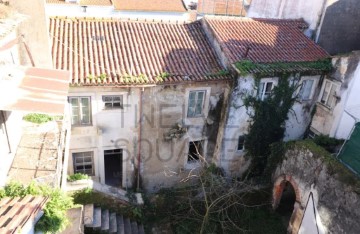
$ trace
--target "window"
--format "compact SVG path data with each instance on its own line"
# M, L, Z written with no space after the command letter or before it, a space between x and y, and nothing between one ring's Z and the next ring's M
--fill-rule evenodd
M79 173L86 174L91 176L94 175L93 166L93 152L89 151L90 152L85 152L75 153L71 154L73 155L74 169L74 173Z
M311 99L312 90L314 81L315 80L308 80L303 80L303 82L302 82L298 96L300 100L307 100Z
M333 107L335 103L335 99L337 88L338 90L338 85L330 81L326 80L325 83L323 90L323 92L321 96L320 102L326 106L331 108L332 107Z
M263 100L267 98L271 93L273 88L273 82L261 82L259 87L259 91L258 95L259 99Z
M107 96L102 96L102 99L104 103L104 108L105 110L118 109L123 109L123 96L119 95L105 95Z
M238 140L237 151L241 151L244 150L245 137L246 136L243 135L239 136Z
M189 148L187 161L188 163L197 162L199 161L201 157L204 157L203 152L203 141L194 141L189 143Z
M207 91L202 90L200 91L190 91L189 93L188 108L187 113L187 117L193 118L194 117L200 117L203 115L204 103L206 92Z
M69 97L69 101L71 106L71 117L72 125L90 125L91 123L91 109L90 105L91 105L90 97Z

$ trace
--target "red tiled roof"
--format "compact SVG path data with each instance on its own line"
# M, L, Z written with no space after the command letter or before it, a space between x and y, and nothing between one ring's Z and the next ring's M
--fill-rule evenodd
M198 13L203 14L227 15L232 16L245 16L247 12L247 8L243 6L243 1L241 0L198 0L197 11ZM247 0L249 5L250 4L251 0Z
M35 217L45 204L48 198L40 197L36 197L29 195L22 198L3 198L0 202L0 233L6 233L4 234L13 233L20 233L23 227L29 220L34 221Z
M218 62L214 51L209 43L199 22L184 24L176 24L156 22L140 22L115 20L83 19L72 19L50 18L50 34L52 38L52 54L55 68L72 71L72 84L89 85L105 85L158 83L162 82L159 76L165 72L170 76L165 78L163 82L181 82L185 80L198 81L212 79L226 79L230 77L218 75L222 68ZM106 78L102 77L101 74L106 74Z
M223 51L228 58L230 63L234 63L241 60L247 59L257 63L290 62L304 62L315 61L329 57L326 51L312 41L303 34L302 30L308 26L301 20L256 19L228 17L206 17L204 23L206 23L219 43ZM244 58L247 48L250 48L247 57Z
M113 3L116 10L129 11L144 11L165 12L186 12L186 9L182 1L183 0L113 0Z

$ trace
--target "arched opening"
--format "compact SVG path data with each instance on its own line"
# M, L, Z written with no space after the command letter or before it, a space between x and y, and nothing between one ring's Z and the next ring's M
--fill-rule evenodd
M283 188L280 200L276 209L276 212L280 214L284 223L285 226L288 226L294 210L294 206L296 201L296 193L294 188L290 182L288 181L283 181L281 187Z

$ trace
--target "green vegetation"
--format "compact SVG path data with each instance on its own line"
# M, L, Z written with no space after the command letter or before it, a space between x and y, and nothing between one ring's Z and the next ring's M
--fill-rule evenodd
M339 149L344 141L345 140L341 140L334 138L332 138L328 136L322 135L318 136L316 136L313 140L317 145L321 146L327 150L328 152L333 153L337 153L337 149Z
M89 176L85 174L79 173L75 173L75 174L67 176L67 180L71 182L79 180L88 179L89 179Z
M54 118L54 117L44 114L31 113L26 115L22 118L26 121L39 124L45 123L53 120Z
M41 231L45 233L56 233L64 229L68 223L66 215L66 210L72 208L73 204L72 199L59 189L54 189L47 186L43 186L37 185L33 183L26 187L20 184L21 183L11 182L2 189L0 189L0 199L6 197L23 197L29 195L49 197L49 199L45 206L44 210L44 214L36 225L36 230Z
M316 61L308 62L286 62L264 63L255 63L250 60L243 60L235 63L236 68L237 68L242 76L252 73L257 74L260 76L264 76L275 73L292 72L296 70L322 71L325 72L330 71L332 68L331 59L324 59Z
M165 81L165 78L166 80L169 76L170 78L170 74L166 72L162 72L160 75L156 76L155 81L157 82L161 82Z
M268 157L271 153L271 144L282 141L285 130L285 122L288 118L288 114L292 107L297 97L294 94L298 87L298 79L291 84L289 82L289 74L283 74L278 81L278 85L274 87L270 95L263 100L260 99L256 96L249 95L244 98L244 105L249 110L251 121L248 134L247 134L245 142L245 148L247 151L247 156L251 158L251 165L249 169L249 174L251 177L256 176L261 176L267 166ZM260 80L256 79L257 87L259 87Z
M295 141L286 143L286 149L289 150L299 149L306 150L310 150L315 158L321 159L327 167L327 172L343 183L351 187L359 193L360 193L360 179L340 162L334 157L325 149L317 144L311 139L300 141Z

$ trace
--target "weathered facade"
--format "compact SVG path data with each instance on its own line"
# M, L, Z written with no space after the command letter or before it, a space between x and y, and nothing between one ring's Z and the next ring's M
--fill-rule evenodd
M360 84L360 69L359 67L360 55L358 51L346 55L334 57L332 60L334 71L328 75L322 85L321 92L316 107L316 111L311 124L311 131L317 135L327 135L341 139L346 139L349 137L354 124L360 120L360 107L359 94L358 92Z
M358 207L360 201L358 191L359 179L354 175L344 166L323 149L311 142L305 141L299 142L291 143L283 158L283 160L276 169L273 175L274 186L273 193L273 207L275 208L279 205L286 182L290 183L295 193L296 198L292 215L289 225L289 229L290 233L313 233L310 231L312 226L319 233L358 233L360 228L358 221L360 214L354 207ZM312 208L308 203L310 195L314 201L315 213L314 217L305 217L307 209Z
M244 94L257 95L262 99L267 97L279 79L278 71L270 73L259 82L265 86L261 91L255 86L256 72L250 70L248 75L243 75L234 65L237 61L249 60L255 63L271 64L278 62L288 63L312 62L325 58L329 55L304 35L302 30L306 25L303 21L281 20L258 20L214 17L191 23L177 23L124 21L111 19L72 19L50 18L50 33L54 38L52 48L54 63L58 69L72 70L73 76L69 97L69 101L73 117L72 138L70 150L72 157L69 162L69 173L86 172L102 183L122 187L141 186L150 191L171 186L186 178L195 169L199 168L203 162L215 162L230 174L238 175L247 168L244 158L243 140L249 126L249 116L242 102ZM285 139L297 139L302 137L310 121L310 112L317 97L321 71L297 65L286 71L293 74L302 73L300 81L305 87L298 102L293 107L295 114L289 113Z

